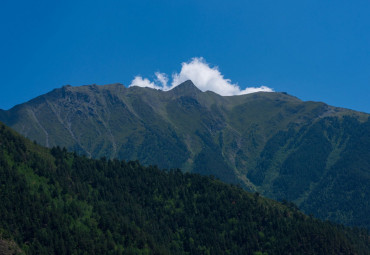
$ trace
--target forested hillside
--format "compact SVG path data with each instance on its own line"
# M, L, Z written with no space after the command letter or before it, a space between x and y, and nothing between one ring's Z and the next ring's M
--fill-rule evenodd
M330 106L319 102L304 102L285 93L255 93L246 95L224 97L212 92L201 92L190 80L169 91L165 91L136 87L127 88L120 84L100 86L94 85L77 87L65 86L6 111L0 111L0 120L30 139L48 147L59 146L93 158L105 157L109 159L138 160L145 165L156 165L160 168L179 168L183 171L215 176L225 182L238 184L247 190L260 193L274 199L292 201L308 214L348 225L370 228L369 216L370 212L370 119L368 114Z
M262 197L255 193L249 193L236 186L225 184L215 179L194 174L185 174L178 170L164 171L152 166L144 167L136 161L129 162L104 159L96 160L78 156L58 147L49 150L21 137L0 123L0 231L2 239L15 241L25 254L290 254L370 254L369 233L365 230L351 229L315 219L299 212L295 206L289 203L284 205Z

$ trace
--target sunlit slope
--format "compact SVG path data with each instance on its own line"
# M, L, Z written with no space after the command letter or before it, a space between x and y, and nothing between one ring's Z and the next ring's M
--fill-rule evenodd
M226 182L237 183L249 190L258 191L272 198L292 200L308 213L347 224L370 227L368 220L362 216L370 213L369 202L369 147L369 115L345 109L333 107L319 102L304 102L285 93L256 93L238 96L223 97L212 92L202 92L190 81L188 81L167 92L147 88L135 87L127 88L119 84L100 86L94 85L78 87L66 86L0 113L0 120L27 137L49 147L57 145L96 158L103 157L130 160L138 160L147 165L157 165L162 168L181 168L182 170L215 176ZM360 205L363 210L356 210Z

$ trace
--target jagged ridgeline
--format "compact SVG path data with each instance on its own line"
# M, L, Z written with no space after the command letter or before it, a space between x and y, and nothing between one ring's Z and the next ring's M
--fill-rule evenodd
M201 92L190 80L167 92L146 88L135 87L127 88L120 84L101 86L94 85L77 87L65 86L6 111L0 111L0 120L27 137L47 147L59 146L96 158L104 156L111 159L138 160L145 165L157 165L161 168L179 168L184 171L216 176L226 182L239 184L245 189L258 192L274 199L292 201L307 213L311 213L323 219L328 219L345 224L370 228L370 125L369 114L334 107L318 102L304 102L285 93L256 93L245 95L224 97L212 92Z
M129 162L103 159L97 160L82 157L59 148L46 149L22 137L0 123L0 254L20 251L28 254L370 254L369 233L365 230L353 229L318 220L303 214L292 204L281 204L211 178L195 174L183 173L179 170L163 171L155 167L144 167L136 161Z

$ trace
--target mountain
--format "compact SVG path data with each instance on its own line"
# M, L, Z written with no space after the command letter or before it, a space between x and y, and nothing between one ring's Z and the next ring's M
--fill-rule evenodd
M237 184L250 191L257 191L273 199L293 201L305 212L319 217L348 225L354 225L370 229L370 176L370 119L368 114L335 107L319 102L304 102L286 93L258 93L236 96L221 96L210 91L202 92L189 80L169 91L164 91L138 87L127 88L120 84L102 86L92 85L77 87L65 86L38 97L26 103L18 105L7 111L0 111L0 120L27 137L47 147L60 146L94 158L104 157L131 160L138 160L145 165L156 165L161 168L180 168L186 172L199 173L205 175L213 175L225 182Z
M152 166L143 167L136 161L129 162L103 159L96 160L76 155L58 147L51 149L44 148L22 137L0 123L0 254L14 254L20 252L24 254L277 254L370 254L369 231L349 228L318 220L303 214L291 203L282 204L245 191L239 187L225 184L213 178L182 172L178 170L164 171Z

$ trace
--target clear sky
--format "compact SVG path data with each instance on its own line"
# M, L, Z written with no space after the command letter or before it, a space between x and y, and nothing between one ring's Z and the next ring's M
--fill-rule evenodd
M303 0L275 1L258 0L224 1L215 0L121 1L68 0L58 1L2 0L0 10L0 27L1 31L0 50L0 109L6 109L67 84L74 86L89 84L104 84L120 82L128 86L137 75L154 80L156 71L170 75L180 72L182 63L201 57L211 66L217 66L221 74L242 88L265 86L294 95L304 100L322 101L332 105L370 113L370 1L328 0Z

